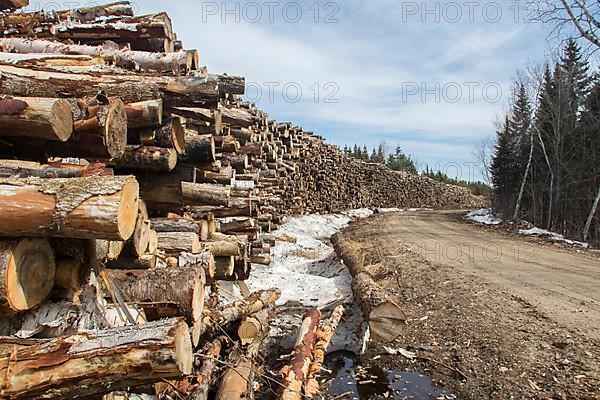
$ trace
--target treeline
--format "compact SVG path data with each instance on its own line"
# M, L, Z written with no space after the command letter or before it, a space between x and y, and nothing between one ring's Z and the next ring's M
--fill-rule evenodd
M352 147L345 146L343 150L344 153L357 159L369 162L383 164L387 165L391 169L397 171L403 171L414 174L417 174L417 169L414 162L411 157L404 154L400 146L396 146L393 152L386 153L385 144L378 145L376 149L375 146L369 154L369 152L366 146L360 147L356 144Z
M508 218L522 218L540 227L561 233L567 236L597 243L600 238L600 223L596 212L600 195L600 76L597 71L592 71L576 42L570 39L565 46L559 60L552 65L547 62L540 74L530 73L528 79L523 79L516 84L513 105L498 131L491 168L494 208Z
M479 181L471 182L467 182L467 181L449 177L448 175L440 171L436 171L430 170L427 166L426 170L421 172L421 176L426 176L430 178L447 184L459 186L467 188L471 190L474 195L486 196L486 197L490 196L491 189L488 185L483 182Z
M350 147L346 146L343 149L344 153L357 159L367 162L383 164L396 171L402 171L417 175L418 171L414 161L411 156L404 154L400 146L396 146L393 152L387 153L385 148L385 144L383 143L369 151L366 146L362 146L354 145ZM426 176L437 181L470 189L472 193L476 195L489 196L491 188L483 182L468 182L463 180L452 178L440 171L431 171L427 165L425 169L419 174Z

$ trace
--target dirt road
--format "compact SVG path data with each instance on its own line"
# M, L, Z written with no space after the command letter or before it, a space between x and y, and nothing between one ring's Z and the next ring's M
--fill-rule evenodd
M403 332L392 344L373 339L367 352L360 360L362 367L391 371L416 371L432 378L432 382L448 390L461 399L597 399L600 391L600 260L598 256L552 245L465 223L458 212L421 212L384 213L355 223L342 234L351 242L356 257L362 257L371 276L404 311L408 317ZM415 359L391 354L386 350L390 347L414 351ZM394 399L405 399L402 394L390 389ZM378 397L368 396L359 398L388 398L384 395Z
M572 330L577 331L595 338L600 338L600 259L568 249L546 244L535 243L525 239L482 230L475 226L458 221L456 212L433 212L422 211L392 214L385 221L383 232L396 240L407 242L410 248L432 262L448 265L481 278L511 292L536 308L543 314Z

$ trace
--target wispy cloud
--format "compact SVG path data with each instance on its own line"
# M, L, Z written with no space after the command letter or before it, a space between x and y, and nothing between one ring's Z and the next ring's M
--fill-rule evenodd
M463 8L461 21L450 21L451 14L440 14L439 22L435 23L435 16L420 8L416 13L409 7L422 7L423 2L375 1L355 0L333 3L296 2L304 14L295 24L283 17L282 10L289 2L280 2L270 22L268 8L259 2L263 14L260 21L253 23L240 14L240 23L236 22L234 13L223 14L223 7L235 11L235 3L231 1L211 3L219 8L217 15L205 15L206 4L185 0L168 3L152 0L138 4L141 12L168 11L173 18L175 29L186 46L197 48L210 71L243 75L263 89L258 104L277 119L289 119L321 134L335 144L365 143L371 147L382 140L402 145L423 163L472 162L470 152L484 136L494 134L493 122L505 109L514 72L529 62L543 62L546 32L545 26L521 23L507 4L502 3L502 18L496 20L484 16L481 11L489 2L480 3L472 17ZM443 92L437 102L434 94L422 96L421 89L434 90L436 86L457 85L464 91L458 100ZM302 89L302 97L296 102L287 101L281 90L287 83ZM481 89L487 84L501 88L502 98L492 102ZM427 2L428 10L443 10L450 2ZM478 83L471 100L465 83ZM270 100L268 84L279 83ZM335 103L325 101L333 92ZM326 18L337 20L337 23L323 23ZM334 82L338 91L326 86ZM415 84L420 90L413 94ZM238 4L241 10L247 2ZM315 14L315 3L320 13Z

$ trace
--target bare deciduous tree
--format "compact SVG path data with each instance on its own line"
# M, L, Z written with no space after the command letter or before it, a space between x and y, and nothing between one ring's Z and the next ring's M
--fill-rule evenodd
M490 168L493 151L495 142L493 138L489 137L485 137L485 138L481 140L480 145L475 149L471 153L476 160L479 164L481 176L482 176L486 185L490 186L491 184Z
M526 4L532 20L552 24L554 33L560 37L562 30L569 26L575 30L578 37L587 40L590 44L592 53L600 48L600 20L598 16L600 15L600 2L597 0L528 0ZM570 34L567 36L574 36Z

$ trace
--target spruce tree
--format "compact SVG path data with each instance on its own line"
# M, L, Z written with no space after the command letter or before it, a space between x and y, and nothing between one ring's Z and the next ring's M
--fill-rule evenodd
M530 146L530 128L532 121L532 112L531 103L525 87L523 83L519 83L516 98L513 107L512 114L510 118L510 122L516 136L520 150L520 160L523 172L526 165Z
M516 138L511 127L510 119L506 117L504 124L497 133L497 140L491 166L491 170L495 205L498 210L506 217L511 216L514 204L515 196L518 189L519 179L519 173L518 148L516 145Z

